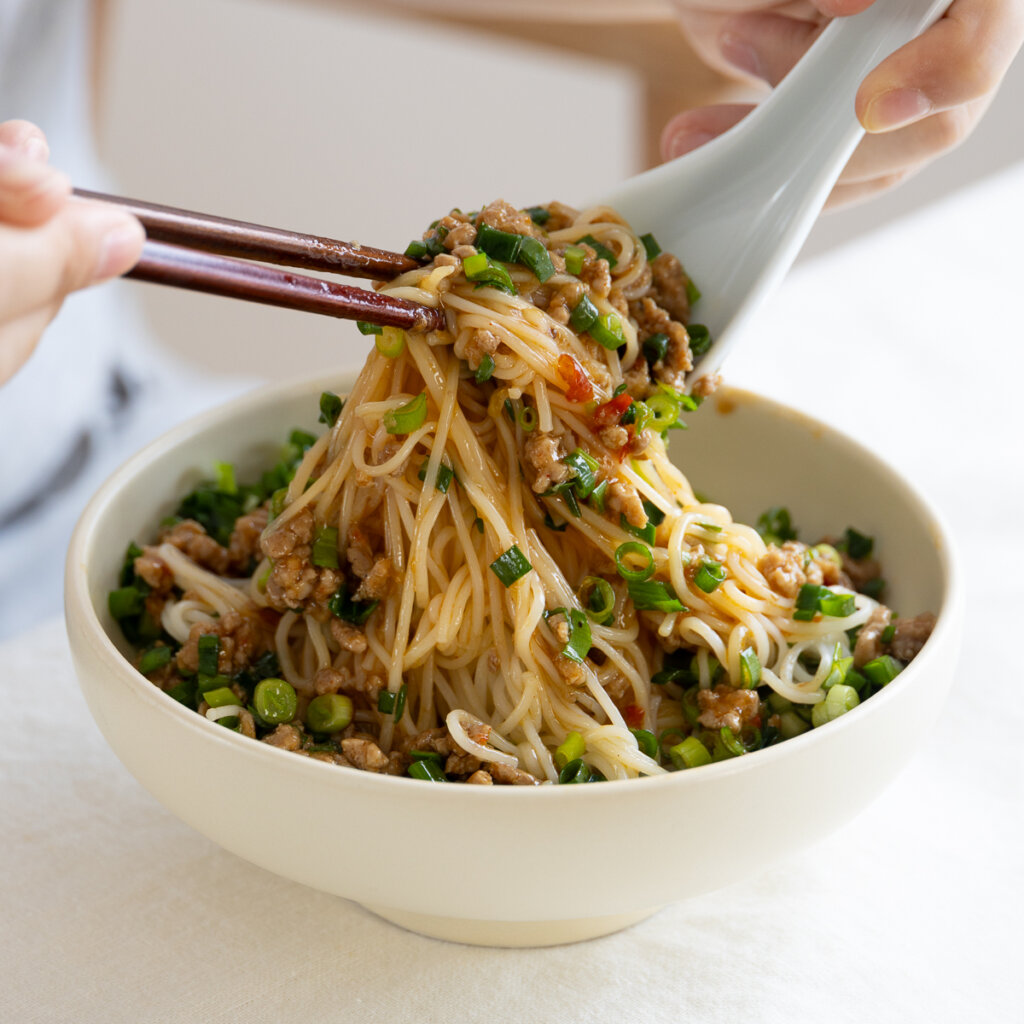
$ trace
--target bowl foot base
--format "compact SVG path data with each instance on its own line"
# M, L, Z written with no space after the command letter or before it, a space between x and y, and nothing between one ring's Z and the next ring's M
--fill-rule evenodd
M652 915L659 908L649 908L638 912L579 919L543 921L491 921L419 914L396 909L364 904L366 908L378 916L405 929L430 937L466 944L501 947L540 947L572 943L600 937L623 929Z

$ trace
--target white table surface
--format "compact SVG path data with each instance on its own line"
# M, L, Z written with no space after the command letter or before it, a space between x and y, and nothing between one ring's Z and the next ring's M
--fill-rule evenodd
M1019 311L1024 290L1024 165L793 272L729 367L729 378L822 416L883 454L928 493L948 517L966 558L967 633L955 686L937 728L906 771L855 821L800 855L720 892L673 906L623 933L575 946L534 951L460 947L408 934L343 901L277 878L221 850L165 812L125 771L99 736L74 681L61 622L50 622L0 647L2 870L0 874L0 1021L205 1022L581 1022L1024 1021L1024 725L1020 657L1024 607L1024 332ZM651 861L671 859L671 851L653 849Z

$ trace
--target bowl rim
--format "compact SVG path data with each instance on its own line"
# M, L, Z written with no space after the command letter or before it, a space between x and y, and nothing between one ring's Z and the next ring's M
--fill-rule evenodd
M499 800L597 800L616 796L624 785L651 794L658 787L688 787L754 770L760 765L798 754L839 735L839 730L863 727L899 695L887 687L857 707L857 714L841 716L830 723L751 754L701 766L699 771L671 771L660 775L607 781L598 786L424 786L420 780L356 770L338 771L339 766L303 757L219 727L162 692L132 666L104 628L89 595L89 572L77 568L89 564L88 557L99 523L124 486L144 467L216 425L251 413L264 406L298 399L331 388L349 388L357 373L319 370L259 387L186 420L154 439L115 470L88 501L74 530L67 554L65 573L65 610L69 634L78 625L84 639L102 660L111 662L119 679L155 712L166 714L183 727L198 732L205 740L267 765L279 763L322 783L333 777L338 785L368 787L368 792L395 793L394 786L415 786L420 797L437 801L495 799L494 791L504 791ZM758 404L773 416L790 420L868 463L901 491L918 517L929 527L929 536L937 554L942 587L933 633L908 670L922 676L934 654L956 640L963 609L960 560L948 523L916 482L912 485L882 457L833 426L749 389L723 385L711 399Z

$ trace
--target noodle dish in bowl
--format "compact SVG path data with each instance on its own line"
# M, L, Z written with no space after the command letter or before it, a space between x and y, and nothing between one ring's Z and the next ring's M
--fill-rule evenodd
M248 397L172 432L115 475L85 513L68 556L68 626L85 693L114 747L140 779L180 815L230 849L290 877L357 899L393 920L440 937L513 945L566 941L614 930L670 900L723 884L840 823L875 793L909 753L899 731L934 718L951 671L957 620L951 563L941 524L913 492L872 456L827 428L693 372L710 339L698 320L700 291L678 260L606 207L577 211L558 203L521 210L499 200L474 213L450 212L409 246L422 265L380 288L445 311L446 329L418 334L360 324L376 344L355 380L319 379ZM650 878L595 895L601 864L564 875L543 851L571 828L602 832L609 851L628 851L631 834L650 825L696 849L680 813L711 836L736 813L763 824L757 851L730 850L666 885ZM418 867L416 895L372 882L375 858L415 833L461 836L518 882L497 894L487 866L459 872L459 905L451 905L445 842ZM292 826L278 831L254 801L262 779ZM373 823L376 853L351 850L350 831ZM309 823L296 809L305 800L333 811ZM178 755L190 757L184 780L160 768ZM529 899L521 889L541 869L547 879ZM239 810L215 809L230 793Z

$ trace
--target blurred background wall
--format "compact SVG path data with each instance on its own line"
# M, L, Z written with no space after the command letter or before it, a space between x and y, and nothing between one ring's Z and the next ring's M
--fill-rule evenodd
M124 195L392 248L402 248L434 218L454 206L470 209L500 195L522 206L554 199L579 202L644 166L657 125L683 105L675 93L682 88L697 103L744 97L745 88L722 81L698 65L659 0L623 3L638 25L586 28L570 23L425 20L398 9L402 1L356 4L286 0L107 0L98 112L102 153ZM349 323L154 287L124 284L142 295L148 315L164 344L214 375L239 369L268 379L323 367L359 365L368 344ZM1024 97L1024 68L1019 60L985 122L965 145L897 191L871 204L822 217L804 251L805 260L1024 157L1019 111ZM448 7L470 12L488 7L451 1ZM955 275L955 239L951 239L950 270Z

